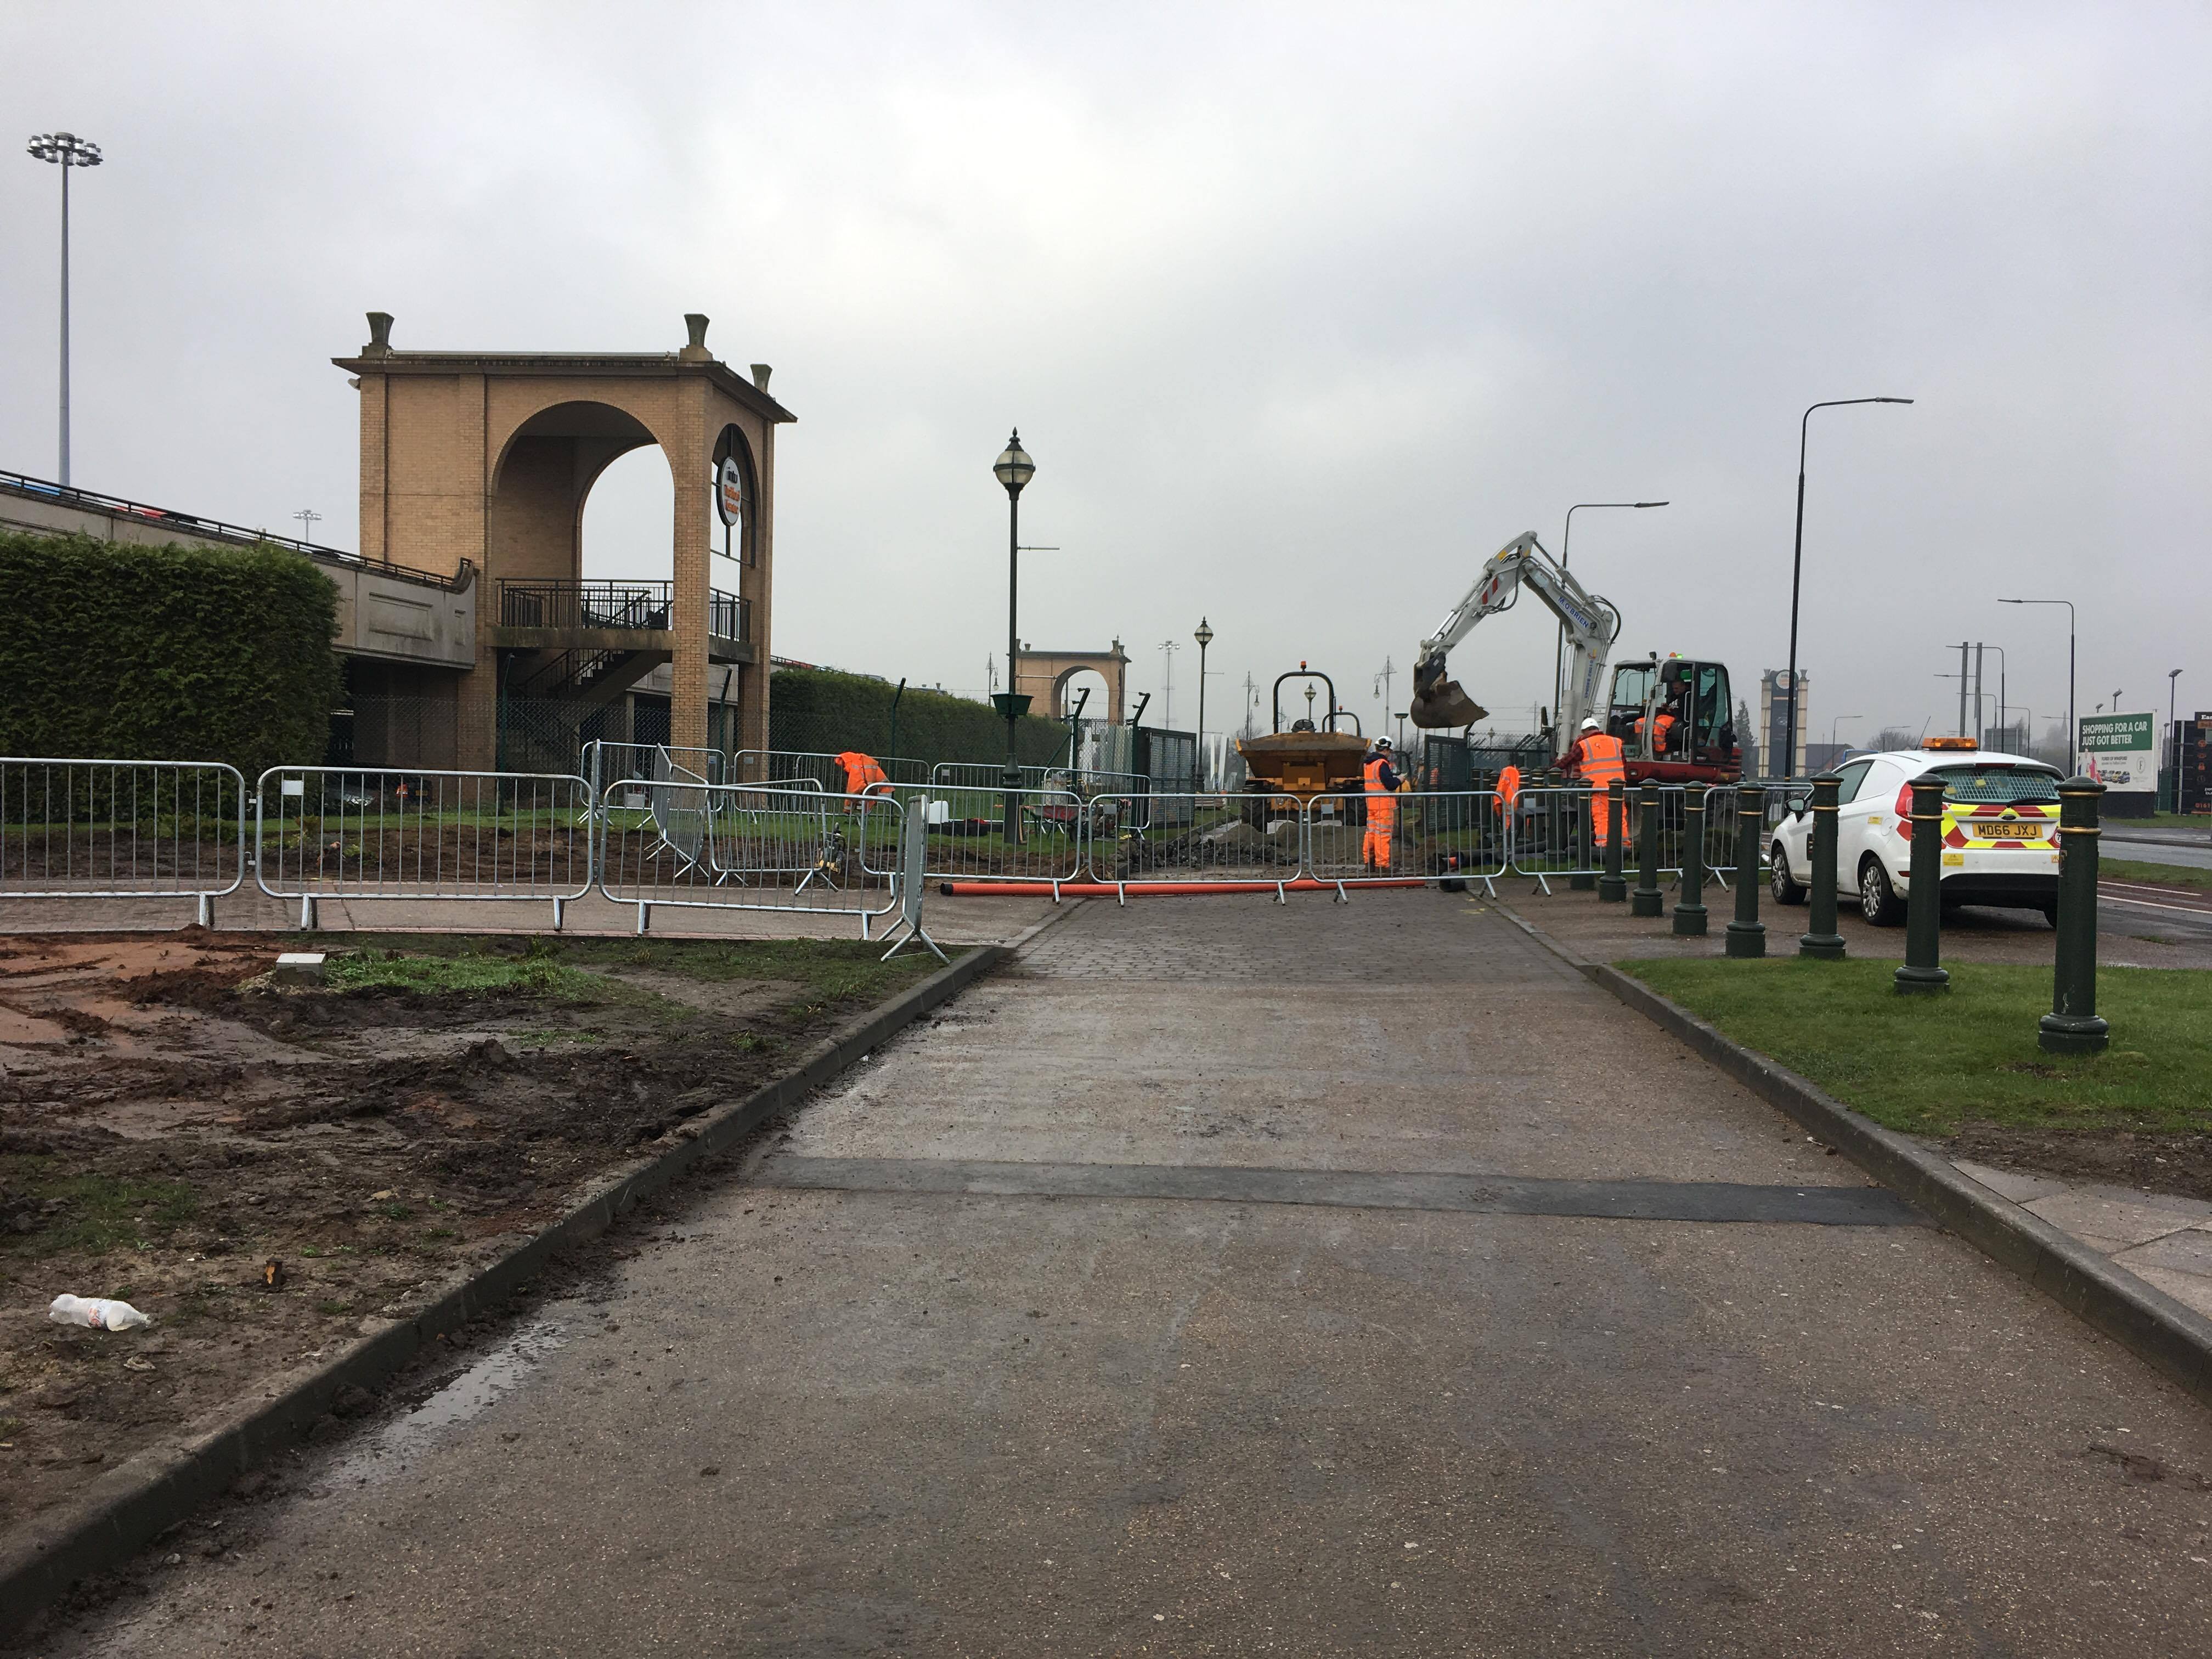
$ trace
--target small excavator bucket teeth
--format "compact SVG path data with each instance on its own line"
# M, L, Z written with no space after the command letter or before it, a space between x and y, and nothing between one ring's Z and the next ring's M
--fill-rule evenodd
M1410 718L1416 726L1426 729L1449 728L1471 725L1486 718L1487 711L1471 699L1456 680L1443 680L1437 684L1416 690L1410 702Z

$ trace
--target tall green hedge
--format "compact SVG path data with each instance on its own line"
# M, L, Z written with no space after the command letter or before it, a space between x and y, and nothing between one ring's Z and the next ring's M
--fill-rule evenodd
M335 587L306 557L276 547L226 548L111 544L87 536L0 532L0 753L17 756L228 761L251 781L269 765L321 762L339 678L332 644Z
M1003 762L1006 753L1006 724L990 706L934 691L908 687L899 702L896 749L892 745L891 710L897 687L870 678L827 670L783 668L773 675L770 696L770 746L777 750L836 753L852 748L882 757L893 754L925 762ZM1060 721L1028 715L1019 722L1017 738L1023 763L1047 766L1066 757L1069 729Z

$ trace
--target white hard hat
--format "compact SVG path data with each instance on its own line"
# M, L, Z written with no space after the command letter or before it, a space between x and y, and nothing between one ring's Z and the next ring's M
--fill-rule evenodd
M1579 729L1583 731L1595 732L1602 730L1600 723L1593 716L1583 720Z

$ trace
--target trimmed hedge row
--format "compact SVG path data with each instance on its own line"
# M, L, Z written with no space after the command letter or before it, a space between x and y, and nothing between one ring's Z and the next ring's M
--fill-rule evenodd
M1003 762L1006 753L1006 723L988 705L910 686L898 702L896 749L892 746L891 710L896 686L859 675L816 669L783 668L773 673L769 715L770 746L775 750L834 753L850 749L880 756L895 754L925 762ZM1017 739L1024 764L1047 765L1065 758L1068 750L1069 728L1057 720L1027 715L1018 723Z
M307 558L283 549L114 544L87 535L0 534L0 754L229 762L251 781L270 765L322 761L339 676L331 645L337 591Z

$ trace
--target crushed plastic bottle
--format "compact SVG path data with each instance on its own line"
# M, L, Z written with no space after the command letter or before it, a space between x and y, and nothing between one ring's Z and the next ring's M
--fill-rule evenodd
M150 1326L150 1316L125 1302L106 1298L84 1298L64 1293L52 1299L47 1316L53 1322L113 1331Z

